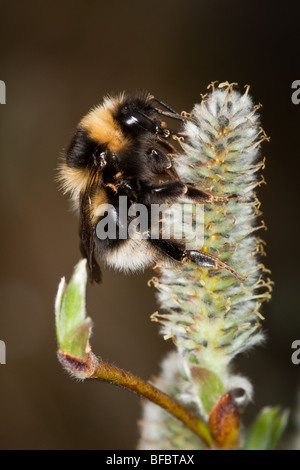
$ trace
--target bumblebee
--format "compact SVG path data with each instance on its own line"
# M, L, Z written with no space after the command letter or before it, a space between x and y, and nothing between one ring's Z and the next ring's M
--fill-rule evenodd
M172 134L180 135L180 133L168 128L163 117L184 121L190 118L184 117L149 93L138 93L130 95L124 94L114 97L106 97L102 104L95 107L81 120L66 152L60 168L60 180L64 192L70 193L74 208L79 211L80 223L80 246L82 255L87 259L91 281L101 282L101 273L99 262L123 271L132 272L156 265L166 266L179 265L188 261L202 267L216 269L226 269L239 279L241 279L233 269L213 255L198 250L188 250L176 240L159 238L151 236L151 226L142 237L120 237L121 223L119 213L120 197L125 196L128 210L134 203L142 204L149 209L154 204L174 204L183 197L200 204L226 201L228 198L215 196L181 180L176 170L176 149L168 140ZM110 208L110 216L117 228L117 237L97 237L97 224L103 219L105 208Z

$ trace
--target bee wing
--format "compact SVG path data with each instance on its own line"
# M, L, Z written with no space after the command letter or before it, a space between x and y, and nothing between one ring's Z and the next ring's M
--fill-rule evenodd
M94 166L92 169L86 190L81 198L80 207L80 247L82 255L87 259L90 275L90 280L99 283L101 280L101 270L96 260L94 251L95 247L94 236L95 228L91 216L91 201L93 194L99 183L100 174L101 168Z

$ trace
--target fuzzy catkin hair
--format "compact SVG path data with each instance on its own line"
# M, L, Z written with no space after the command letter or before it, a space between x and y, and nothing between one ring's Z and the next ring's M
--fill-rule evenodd
M236 196L223 203L206 204L204 208L204 244L197 248L214 255L236 270L245 280L241 282L225 269L220 270L204 269L191 264L184 264L180 270L160 268L159 276L152 279L158 290L158 298L162 312L153 315L152 319L162 324L161 331L165 338L172 338L177 350L162 363L162 373L157 385L183 403L200 417L207 420L212 407L224 393L231 392L234 397L238 389L237 406L245 406L252 396L252 386L246 378L231 373L231 360L238 354L247 350L262 341L261 322L263 318L260 312L261 302L269 299L272 283L259 259L264 250L263 241L255 235L258 229L264 227L264 223L258 220L260 204L254 189L263 182L259 174L265 163L260 158L260 143L267 138L259 123L258 106L254 106L248 92L248 86L243 94L236 91L226 82L215 89L212 84L210 92L193 109L191 115L194 121L188 121L183 131L187 136L181 145L183 151L178 159L177 170L183 181L194 183L197 187L218 196ZM144 449L201 448L201 442L195 448L195 438L190 431L186 430L163 411L155 409L155 405L148 403L144 406L144 417L142 421L140 447Z

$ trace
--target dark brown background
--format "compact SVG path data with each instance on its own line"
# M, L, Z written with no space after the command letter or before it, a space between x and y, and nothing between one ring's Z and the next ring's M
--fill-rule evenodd
M67 200L58 192L54 177L58 158L82 115L106 93L146 89L178 109L189 110L212 80L238 81L241 86L249 83L255 101L263 103L263 127L272 138L270 144L263 146L268 165L264 176L269 184L261 189L260 196L268 231L263 235L268 243L266 264L272 269L275 288L272 302L264 310L268 343L235 362L238 369L253 380L256 392L254 404L249 407L245 417L247 423L263 405L293 406L300 367L291 363L291 342L300 338L299 304L299 142L300 106L291 104L291 82L300 78L299 61L299 16L294 3L284 2L280 7L272 2L211 1L104 1L82 0L52 1L47 5L26 0L22 2L0 2L0 77L7 85L7 104L0 107L1 207L1 232L0 337L7 345L7 364L0 366L0 446L4 449L67 449L133 449L138 437L136 421L140 415L140 403L137 397L107 384L92 382L82 384L71 380L57 362L53 309L54 299L60 276L69 276L79 256L76 218L70 212ZM160 358L172 346L159 337L157 325L150 322L149 316L156 308L154 290L147 287L146 282L152 274L127 277L105 271L103 285L88 288L88 312L95 324L93 339L94 351L106 359L147 379L158 372Z

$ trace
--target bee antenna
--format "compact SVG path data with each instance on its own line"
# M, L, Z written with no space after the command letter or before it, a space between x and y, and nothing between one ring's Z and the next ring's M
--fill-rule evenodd
M156 111L160 114L170 118L180 120L184 122L188 121L195 122L193 123L197 122L193 119L185 116L183 116L177 113L175 113L164 111L158 108L155 108Z
M153 100L160 104L163 107L167 109L174 114L179 115L177 116L181 116L180 114L168 105L162 101L154 97Z

